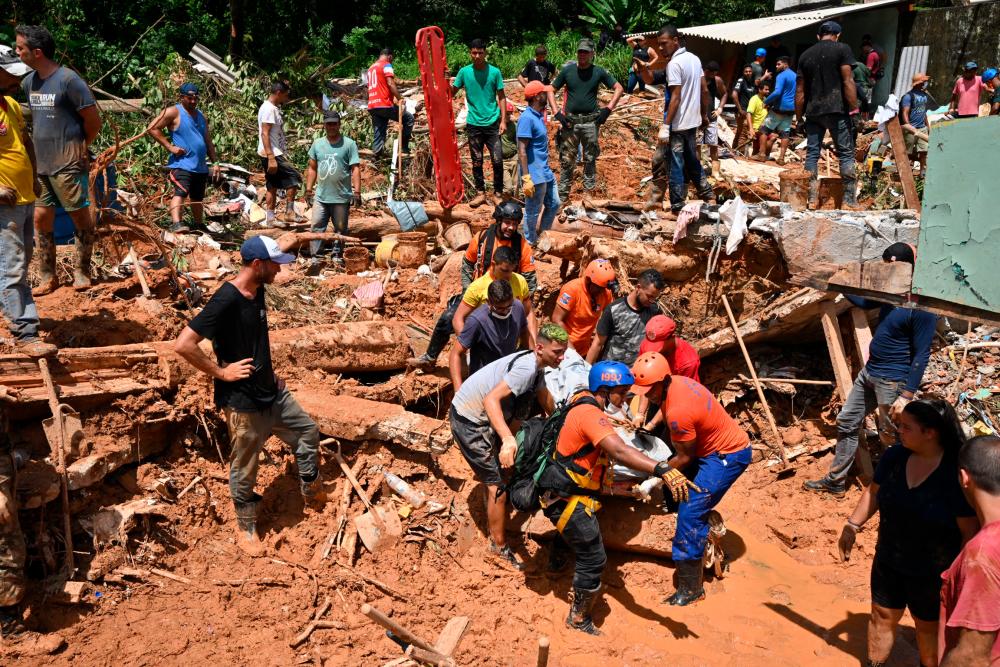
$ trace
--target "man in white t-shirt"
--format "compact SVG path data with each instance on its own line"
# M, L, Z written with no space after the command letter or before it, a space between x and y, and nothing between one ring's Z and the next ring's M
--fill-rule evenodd
M671 212L675 217L684 206L687 188L686 177L694 183L702 200L708 203L715 204L715 197L697 155L697 131L699 127L708 125L708 109L709 93L699 58L680 45L679 32L673 25L665 25L660 30L657 38L660 49L671 59L667 68L667 75L670 97L665 121L669 128L672 163L670 173L670 194Z
M258 112L258 154L262 159L262 166L265 172L266 193L265 198L266 219L264 226L284 227L286 222L305 223L305 218L294 211L295 196L301 184L301 176L287 158L288 149L283 127L283 121L280 109L290 99L290 87L287 82L278 81L271 85L271 94L261 105ZM286 191L285 211L279 220L275 215L275 208L278 188Z
M507 494L501 491L504 482L500 467L510 468L514 463L518 445L515 435L516 423L527 417L536 396L547 412L551 413L553 405L544 381L543 369L558 367L568 346L568 334L560 325L548 323L541 327L534 349L517 352L492 362L470 375L455 394L449 413L451 431L462 453L478 480L485 485L487 517L491 551L517 569L523 569L523 564L506 543L505 531L507 520Z

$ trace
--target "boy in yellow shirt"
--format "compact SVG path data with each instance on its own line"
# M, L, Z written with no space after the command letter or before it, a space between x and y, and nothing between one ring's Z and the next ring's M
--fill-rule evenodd
M760 152L760 144L761 136L759 129L766 117L768 112L764 104L764 100L770 93L770 85L765 82L760 82L757 87L758 92L751 97L747 105L746 112L748 119L748 124L752 127L754 138L754 153Z

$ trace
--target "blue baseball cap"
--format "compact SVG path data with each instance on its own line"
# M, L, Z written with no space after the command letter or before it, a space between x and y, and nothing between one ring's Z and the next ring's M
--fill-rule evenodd
M258 235L248 239L242 244L240 252L243 261L247 263L257 260L272 261L278 264L287 264L292 262L296 258L292 254L282 252L274 239L263 235Z
M767 53L765 48L757 48L755 52L755 57L765 57Z
M819 28L818 33L819 36L828 35L838 35L842 33L842 28L840 24L835 21L830 20L822 23Z
M179 90L179 94L184 95L199 95L200 91L197 85L190 82L186 82L180 86Z
M965 64L964 69L967 70L977 70L978 68L978 64L974 61L969 61Z

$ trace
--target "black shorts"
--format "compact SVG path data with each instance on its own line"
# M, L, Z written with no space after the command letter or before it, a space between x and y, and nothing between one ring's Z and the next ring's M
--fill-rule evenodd
M877 556L873 561L871 573L871 595L873 604L890 609L900 610L908 607L911 615L918 620L929 622L939 621L941 587L942 583L939 575L911 575L900 572L890 565L883 563Z
M301 177L293 165L283 155L276 157L277 165L277 169L275 173L268 173L267 168L267 158L262 156L261 160L265 176L265 181L267 189L286 189L301 186Z
M490 423L477 424L461 416L452 407L449 411L449 420L453 436L458 444L461 452L478 480L490 486L500 486L503 482L498 458L499 448L498 439Z
M169 173L169 179L174 187L174 196L185 197L189 198L193 202L203 202L205 191L208 178L208 173L202 173L192 172L181 169L171 169Z

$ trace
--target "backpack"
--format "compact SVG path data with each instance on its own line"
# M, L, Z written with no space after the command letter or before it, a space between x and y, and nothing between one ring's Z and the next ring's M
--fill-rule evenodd
M579 405L587 404L599 407L597 402L592 396L583 396L575 402L558 406L548 418L532 418L525 421L521 427L522 441L517 453L511 475L501 492L505 491L515 509L526 512L534 512L540 508L538 486L539 481L553 457L559 434L570 410Z

